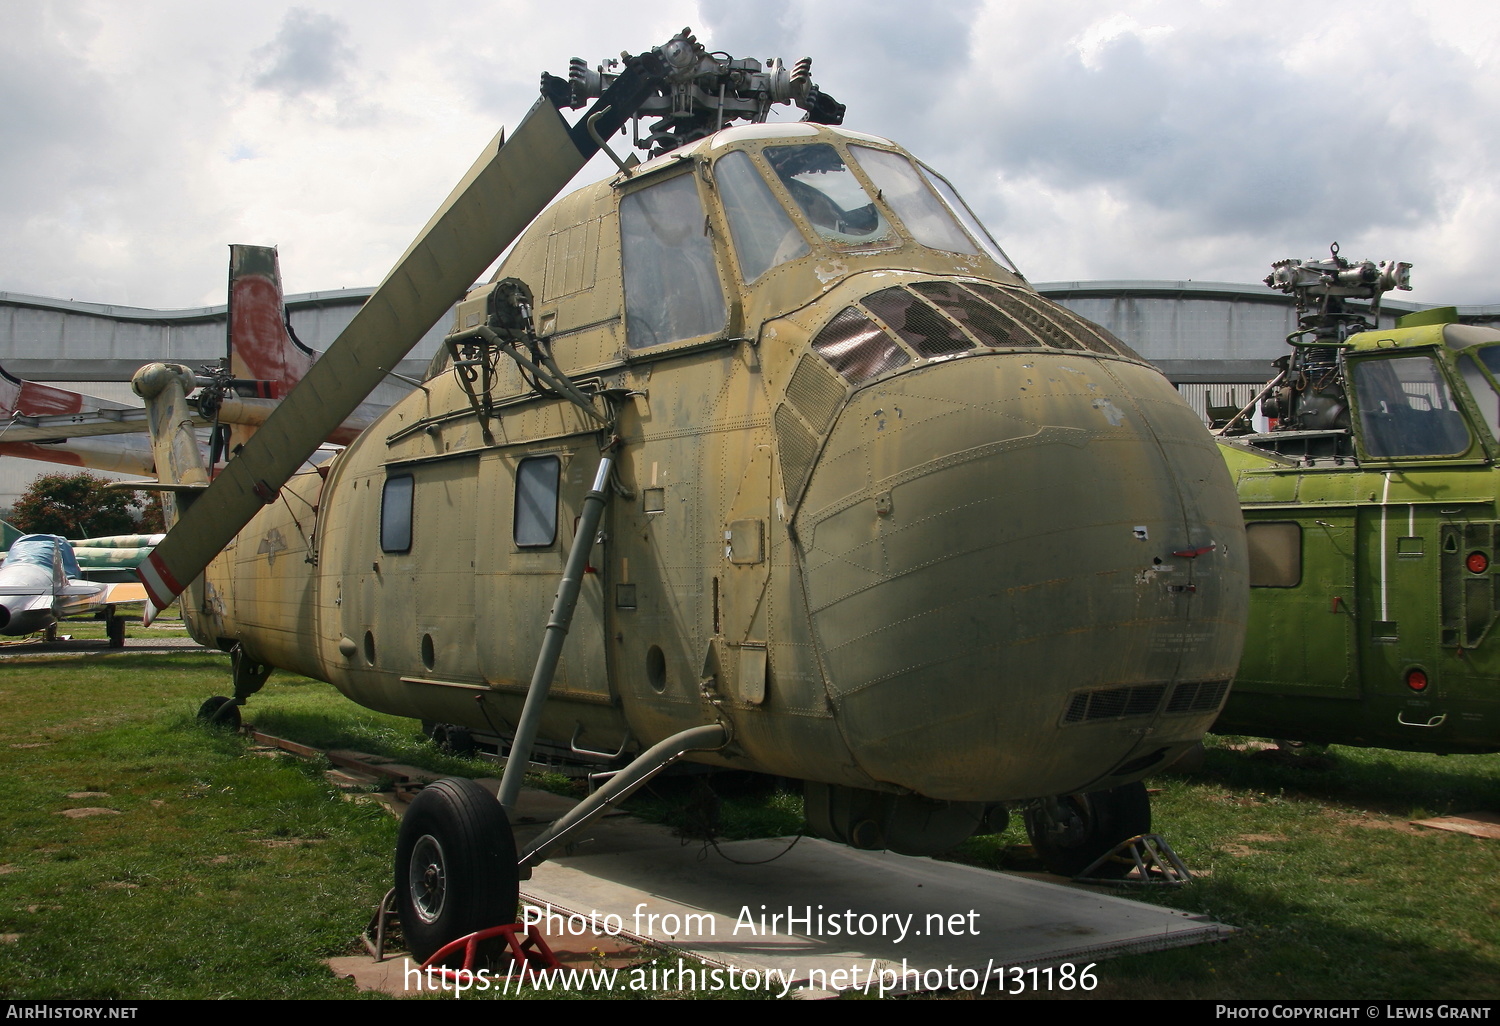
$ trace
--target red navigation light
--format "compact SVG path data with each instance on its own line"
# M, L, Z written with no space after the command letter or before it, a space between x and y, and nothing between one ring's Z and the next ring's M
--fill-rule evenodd
M1488 558L1482 551L1473 551L1467 557L1465 563L1468 570L1474 574L1482 574L1488 569Z
M1413 668L1407 672L1405 679L1407 686L1412 690L1418 692L1424 691L1428 686L1428 678L1425 672L1419 668Z

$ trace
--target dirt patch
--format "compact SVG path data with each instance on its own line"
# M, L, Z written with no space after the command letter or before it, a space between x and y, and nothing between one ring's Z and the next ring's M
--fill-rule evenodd
M76 800L88 798L108 798L113 797L109 793L101 791L80 791L66 794L67 798Z
M1340 816L1338 820L1341 825L1367 829L1387 830L1412 835L1422 835L1424 831L1405 821L1368 815Z
M255 839L253 843L257 843L269 847L277 848L310 846L321 842L322 839L298 838L268 838L264 839Z
M1259 834L1245 834L1238 837L1240 841L1255 843L1281 842L1287 839L1281 835Z
M106 881L101 884L102 887L110 889L139 889L140 885L131 882L123 881Z
M22 871L22 867L14 864L5 864L0 866L0 875L8 874Z
M1220 846L1220 849L1226 854L1239 858L1246 857L1263 853L1258 850L1244 845L1233 843L1227 843Z
M82 818L101 815L117 815L121 813L117 810L101 807L85 807L73 809L61 810L57 814L70 818Z

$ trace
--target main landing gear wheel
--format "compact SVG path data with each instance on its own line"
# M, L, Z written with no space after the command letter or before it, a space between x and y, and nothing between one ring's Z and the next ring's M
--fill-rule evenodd
M497 800L478 784L466 778L446 778L424 788L412 802L401 823L395 861L397 905L405 939L413 958L423 962L447 943L482 929L515 922L519 891L519 876L515 843L508 820Z
M206 700L200 707L196 716L199 722L212 727L222 728L237 732L242 724L241 714L238 706L227 696L215 696Z
M1125 840L1150 831L1151 820L1149 799L1144 784L1137 782L1106 791L1063 796L1045 802L1025 812L1025 823L1028 835L1039 857L1050 872L1070 877L1078 875ZM1112 862L1098 868L1098 875L1111 878L1124 876L1131 867L1125 864Z

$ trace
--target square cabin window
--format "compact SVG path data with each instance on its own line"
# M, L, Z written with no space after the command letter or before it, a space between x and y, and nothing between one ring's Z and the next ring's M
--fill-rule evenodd
M520 548L534 548L551 546L556 540L560 460L556 455L523 459L517 467L514 515L514 544Z
M1245 525L1249 558L1249 582L1251 587L1293 588L1300 584L1302 574L1301 527L1295 522L1258 522Z
M389 477L383 486L380 527L381 549L387 553L405 553L410 551L412 543L414 480L410 474Z

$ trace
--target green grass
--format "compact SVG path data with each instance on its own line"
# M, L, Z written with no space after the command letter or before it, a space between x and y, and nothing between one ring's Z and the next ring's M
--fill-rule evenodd
M282 755L258 756L244 737L202 729L192 717L204 696L227 691L227 658L209 654L99 655L15 659L0 668L0 770L7 784L0 796L0 998L346 998L358 996L353 983L333 977L323 960L362 951L355 939L390 882L397 823L378 803L340 792L323 778L323 765ZM361 711L326 685L278 673L249 707L257 726L307 742L387 754L445 773L492 774L493 763L442 755L422 738L417 722ZM105 807L110 813L69 819L61 811ZM674 964L677 956L647 951L643 964ZM558 998L597 996L586 992L555 992Z
M8 660L0 678L0 990L3 997L353 997L353 984L333 979L322 960L358 951L353 938L388 885L396 823L374 804L341 794L311 761L251 755L246 739L198 729L190 717L206 695L228 691L226 658L202 654L100 654ZM1121 891L1131 897L1213 917L1241 931L1225 943L1113 960L1099 967L1097 997L1285 998L1494 998L1500 995L1500 842L1411 827L1410 818L1500 808L1500 757L1440 757L1334 748L1319 768L1282 766L1228 749L1226 739L1213 739L1205 768L1195 776L1155 778L1154 823L1202 879L1180 890ZM494 775L494 763L438 754L412 721L361 710L325 685L277 673L246 710L259 729L315 745L365 750L445 773ZM716 812L721 837L792 834L800 827L800 797L742 777L716 782L712 799L691 779L653 784L635 808L693 835L705 812ZM981 865L1035 869L1017 816L1005 835L971 840L955 857ZM61 810L106 807L112 814L68 819ZM675 954L648 953L660 966L675 965Z

